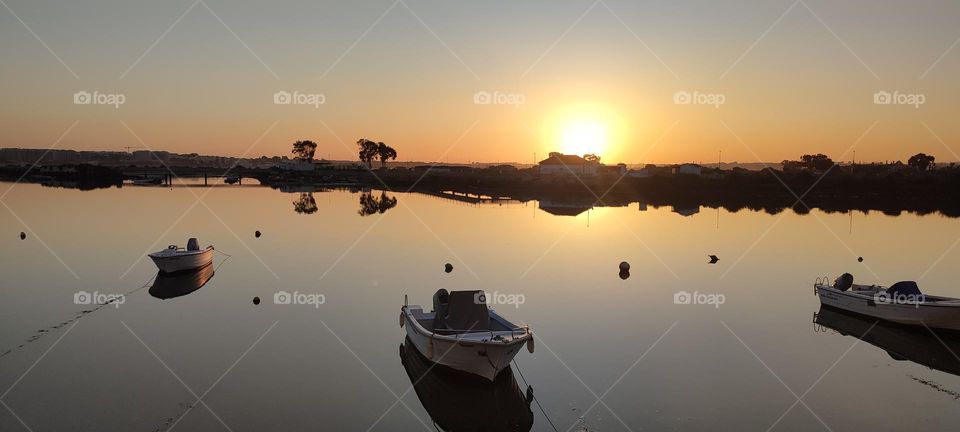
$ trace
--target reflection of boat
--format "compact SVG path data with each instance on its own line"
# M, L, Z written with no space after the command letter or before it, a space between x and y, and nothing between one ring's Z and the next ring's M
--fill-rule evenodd
M205 285L214 276L214 267L212 263L192 271L171 274L162 272L158 272L153 284L148 291L151 296L161 299L168 299L183 296L192 293Z
M884 350L895 360L908 360L938 370L955 375L960 375L960 360L955 353L960 353L960 332L937 330L935 334L929 329L888 322L826 306L822 306L820 310L815 316L815 323L835 330L841 334L855 337Z
M204 249L199 249L199 244L196 238L189 238L186 250L170 244L167 249L149 254L149 256L157 266L161 272L172 273L193 270L208 265L212 262L214 249L213 246L208 246Z
M499 372L507 368L514 357L524 345L533 353L533 335L529 328L517 326L487 307L484 291L454 291L449 293L444 289L439 289L433 298L434 312L425 313L419 305L405 305L401 307L400 325L406 328L407 335L420 352L429 360L459 370L478 375L493 381Z
M405 338L404 343L399 346L401 361L412 383L419 400L433 421L440 429L450 432L477 431L508 431L525 432L531 430L533 423L533 415L529 405L531 401L521 390L509 366L492 382L441 366L437 366L422 356L413 345L409 338Z
M852 275L844 273L832 285L825 279L818 279L814 286L822 305L830 306L869 316L903 324L916 325L945 329L960 330L960 299L926 295L921 293L915 282L908 281L898 282L888 288L875 285L862 285L854 284Z

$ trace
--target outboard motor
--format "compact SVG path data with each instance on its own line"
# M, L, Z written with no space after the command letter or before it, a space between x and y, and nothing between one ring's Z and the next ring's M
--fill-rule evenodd
M189 238L188 242L187 243L187 250L190 251L199 251L200 249L199 244L197 238Z
M449 310L449 292L445 289L441 288L433 295L433 309L435 314L434 323L434 329L441 329L446 328L446 320Z
M835 280L834 284L834 288L838 289L841 291L846 291L850 289L853 285L854 277L849 273L844 273Z

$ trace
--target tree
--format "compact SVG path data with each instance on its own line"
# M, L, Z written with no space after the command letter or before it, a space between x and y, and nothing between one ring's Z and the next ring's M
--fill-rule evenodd
M381 167L384 167L387 159L391 159L395 160L397 156L396 150L380 141L377 145L377 155L381 162Z
M358 154L359 160L370 168L372 163L372 160L379 155L379 145L371 140L365 139L359 139L357 143L359 150Z
M919 153L909 158L908 165L917 169L921 171L925 171L933 165L935 160L934 156L923 154L925 153Z
M587 162L591 162L598 163L600 162L600 157L594 154L585 154L583 157Z
M824 171L830 169L835 163L826 155L817 153L819 154L811 155L808 154L801 156L801 163L806 168L818 171Z
M558 158L562 156L563 156L563 154L559 152L551 152L548 154L548 158Z
M293 143L293 148L291 152L297 160L308 162L313 160L317 146L315 142L308 140L299 140Z

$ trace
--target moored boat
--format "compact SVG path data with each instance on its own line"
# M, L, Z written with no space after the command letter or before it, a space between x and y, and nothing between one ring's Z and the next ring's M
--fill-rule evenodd
M441 288L434 296L434 310L426 313L421 306L404 304L401 308L400 325L406 329L407 336L419 352L430 361L458 370L478 375L491 381L507 367L522 347L526 346L529 352L533 352L533 335L528 326L521 327L514 324L487 307L484 291L458 291L448 292Z
M864 285L854 284L852 275L846 273L838 277L831 285L826 278L817 280L814 285L815 293L820 299L821 304L876 318L903 324L953 330L960 330L960 299L922 294L915 282L909 281L898 282L888 288L877 285Z
M153 261L160 271L166 273L174 273L195 270L210 264L212 262L214 249L213 246L208 246L204 249L201 249L196 238L189 238L186 249L180 248L176 245L171 245L166 249L152 253L148 255Z

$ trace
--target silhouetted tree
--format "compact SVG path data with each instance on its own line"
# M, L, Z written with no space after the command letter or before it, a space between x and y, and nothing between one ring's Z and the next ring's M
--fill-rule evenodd
M314 157L317 146L315 142L308 140L297 140L293 145L292 153L296 159L303 161L312 161Z
M600 157L594 154L585 154L583 157L586 161L591 162L599 163L600 161Z
M827 155L817 153L813 155L808 154L801 156L801 162L805 168L821 171L829 169L835 164Z
M385 191L383 191L379 198L373 196L372 192L363 192L360 197L360 209L357 213L361 216L367 216L375 214L381 214L396 206L398 202L396 197L388 197Z
M300 194L299 199L293 202L295 212L299 214L312 214L317 212L318 208L315 200L312 193L306 192Z
M377 155L381 162L381 167L385 166L387 159L391 159L395 160L397 158L397 154L396 150L380 141L377 145Z
M919 153L909 158L908 165L917 169L921 171L925 171L931 167L934 164L935 158L934 156L923 154L925 153Z
M548 158L558 158L563 155L562 153L558 152L551 152L548 154Z
M379 145L371 140L365 139L361 139L357 141L359 151L358 154L359 160L370 168L372 164L372 160L379 155Z

